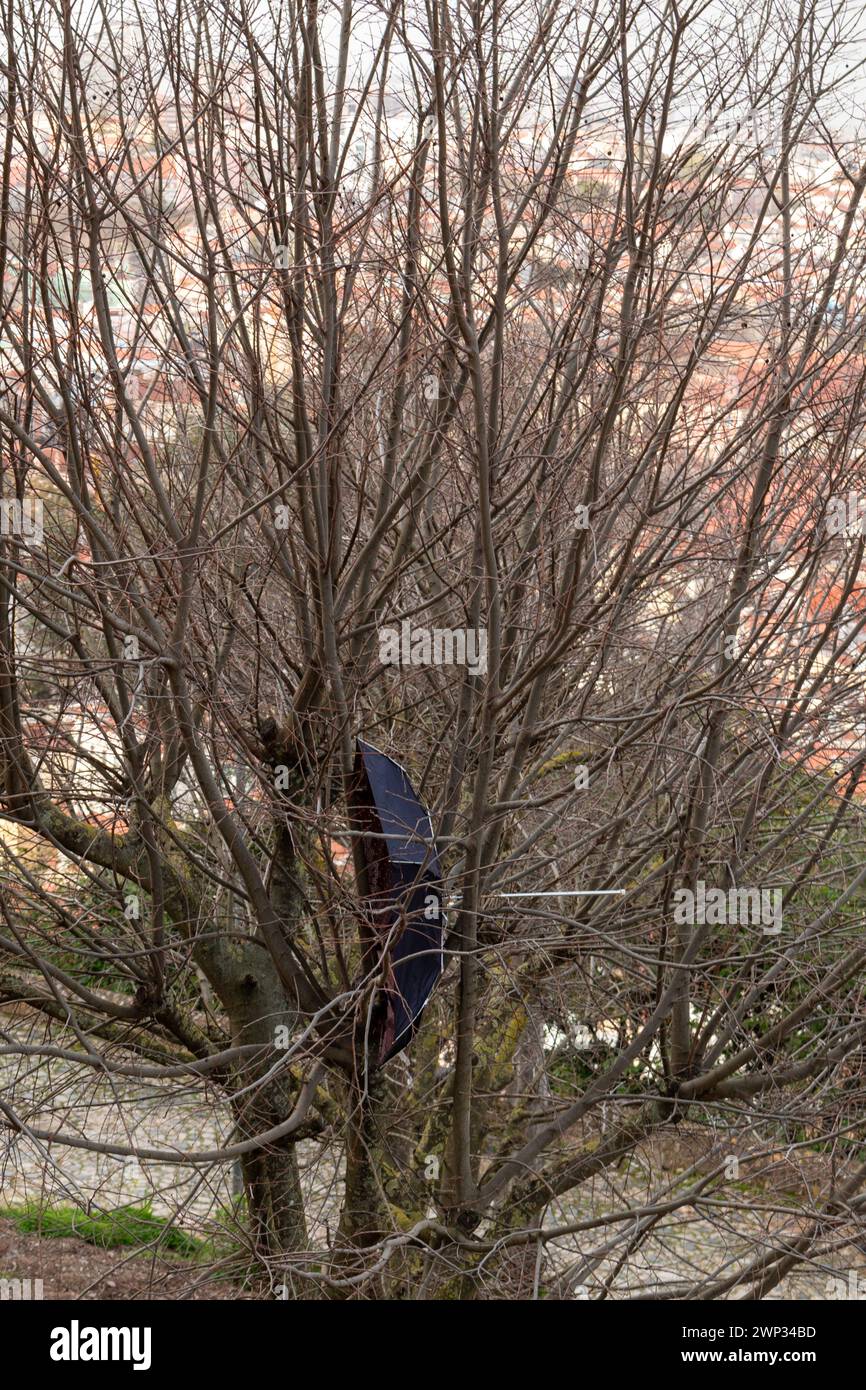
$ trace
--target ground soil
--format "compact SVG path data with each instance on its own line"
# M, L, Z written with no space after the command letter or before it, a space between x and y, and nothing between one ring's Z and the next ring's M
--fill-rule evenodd
M215 1277L216 1271L197 1264L163 1257L150 1251L132 1251L126 1248L100 1249L76 1238L42 1237L37 1234L20 1232L12 1222L0 1220L0 1277L43 1281L45 1300L233 1300L251 1297L226 1278Z

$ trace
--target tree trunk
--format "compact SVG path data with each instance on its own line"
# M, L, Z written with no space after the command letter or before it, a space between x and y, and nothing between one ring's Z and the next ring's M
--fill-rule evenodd
M382 1072L374 1072L370 1078L366 1094L353 1086L351 1096L347 1144L345 1190L339 1229L341 1240L345 1244L362 1248L373 1244L385 1234L388 1228L387 1204L380 1185L384 1154L384 1112L386 1104L386 1085Z
M241 1165L250 1221L250 1233L257 1257L268 1267L269 1275L279 1274L279 1281L293 1288L285 1256L306 1248L307 1236L303 1198L294 1135L242 1155ZM222 982L221 996L229 1005L234 1043L273 1046L277 1027L286 1026L291 1036L298 1017L286 1008L285 995L273 965L260 950L253 965L247 952L231 980ZM296 1105L298 1084L288 1062L266 1081L264 1077L275 1068L272 1050L262 1063L237 1067L236 1092L231 1101L236 1140L243 1140L268 1131L287 1119Z
M257 1257L274 1273L275 1261L284 1283L291 1284L281 1257L306 1248L307 1238L303 1199L295 1143L289 1138L245 1154L241 1160L245 1194L248 1204L251 1236ZM292 1109L268 1087L248 1105L249 1096L233 1104L239 1139L262 1132L280 1123Z

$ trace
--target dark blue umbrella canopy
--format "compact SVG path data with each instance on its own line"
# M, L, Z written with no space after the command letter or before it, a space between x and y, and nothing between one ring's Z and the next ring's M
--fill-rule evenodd
M436 879L441 875L429 814L418 798L405 771L398 763L358 737L356 742L361 765L373 807L380 824L388 855L395 862L423 865Z
M404 769L395 761L360 738L356 740L355 785L352 805L361 827L360 843L367 877L366 907L383 951L388 953L390 965L378 1022L375 1046L380 1066L402 1050L414 1036L421 1013L443 968L443 915L440 866L428 811L416 794Z

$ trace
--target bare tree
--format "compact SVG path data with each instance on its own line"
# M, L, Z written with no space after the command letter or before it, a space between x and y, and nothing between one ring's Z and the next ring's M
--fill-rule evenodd
M723 1298L736 1286L760 1298L796 1266L847 1240L866 1173L855 1152L866 1035L862 1010L863 546L863 163L840 113L858 75L848 14L808 2L714 22L703 7L446 5L351 7L160 4L138 15L50 0L6 7L3 57L0 783L4 820L0 999L9 1006L0 1054L15 1070L0 1104L9 1142L38 1145L61 1169L69 1149L189 1169L220 1199L227 1168L242 1164L250 1250L291 1296L382 1297L664 1296L639 1263L681 1218L725 1225L751 1198L731 1184L731 1155L759 1174L780 1151L826 1154L829 1167L756 1235L736 1229L714 1263L669 1286L673 1297ZM450 898L446 972L409 1048L377 1068L366 1039L387 963L370 926L351 790L357 734L404 762L432 810ZM179 1104L191 1088L228 1118L212 1148L153 1147L131 1132L135 1087L152 1083ZM653 1145L684 1131L704 1137L692 1169L670 1176ZM107 1077L131 1137L100 1137L91 1103ZM458 659L436 663L437 631Z

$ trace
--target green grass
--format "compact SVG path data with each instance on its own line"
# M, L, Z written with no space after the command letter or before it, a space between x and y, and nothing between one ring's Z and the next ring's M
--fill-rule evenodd
M45 1207L30 1204L20 1207L0 1208L0 1218L12 1221L20 1232L37 1234L43 1237L74 1237L101 1248L138 1247L152 1243L173 1253L189 1257L200 1255L205 1243L171 1224L169 1220L154 1216L149 1205L139 1206L127 1205L111 1211L88 1213L82 1209L71 1206Z

